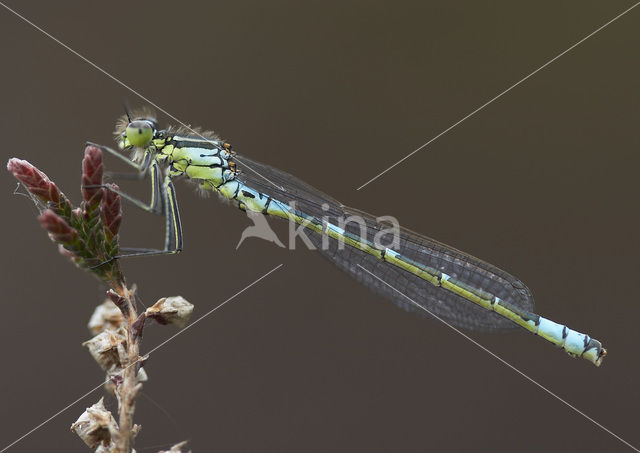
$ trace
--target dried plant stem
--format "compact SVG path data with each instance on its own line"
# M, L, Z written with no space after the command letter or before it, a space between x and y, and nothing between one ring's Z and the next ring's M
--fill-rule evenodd
M134 425L133 420L136 400L143 384L136 383L136 378L138 369L137 364L140 360L139 351L139 343L142 336L134 335L134 323L138 317L132 292L125 285L120 294L127 302L129 316L127 317L126 350L127 363L123 363L122 383L117 388L117 392L119 408L119 435L116 444L116 452L129 453L131 449L132 442L139 429Z
M82 187L83 203L75 209L70 201L46 175L27 161L15 158L8 160L7 169L25 186L40 212L38 219L53 241L57 243L60 252L78 266L91 272L112 288L106 293L109 299L96 308L88 326L95 336L83 343L110 379L109 385L117 397L119 417L118 423L105 407L102 399L85 411L71 427L85 443L97 453L131 453L134 441L141 428L133 422L137 397L147 376L142 366L147 358L139 355L144 322L149 318L161 324L173 324L183 328L193 310L193 305L180 296L162 298L140 315L137 313L135 289L128 288L119 263L119 229L122 219L120 196L111 189L118 189L115 185L104 185L102 181L103 172L102 151L96 146L87 146L83 162ZM170 452L180 453L184 443L173 445Z

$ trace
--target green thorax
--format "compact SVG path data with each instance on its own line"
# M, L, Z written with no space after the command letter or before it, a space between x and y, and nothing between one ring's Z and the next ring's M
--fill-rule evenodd
M236 174L236 169L230 145L218 139L177 134L166 131L157 131L148 148L154 155L155 160L167 167L170 177L184 176L190 179L199 180L202 188L214 190L218 188L223 184L234 179ZM124 136L121 147L127 147L128 139Z

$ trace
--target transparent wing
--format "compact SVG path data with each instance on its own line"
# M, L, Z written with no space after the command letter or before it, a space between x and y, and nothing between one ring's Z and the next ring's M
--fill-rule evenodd
M514 323L455 294L434 285L409 272L355 248L347 246L341 249L337 240L325 236L324 241L329 247L323 247L323 235L309 230L307 235L322 254L341 269L372 291L385 297L403 309L428 316L426 312L418 308L403 296L362 269L361 266L397 289L434 315L457 327L480 331L499 331L517 328ZM414 261L441 271L471 286L483 290L530 312L534 312L534 301L531 292L519 279L492 265L437 241L406 229L400 228L400 244L394 250ZM297 209L310 216L319 218L326 217L330 223L340 224L340 220L353 215L362 218L366 224L364 228L354 223L348 223L345 228L348 232L371 242L381 230L388 229L390 225L378 223L374 216L345 206L318 190L287 173L241 156L237 164L242 173L237 178L249 186L286 204L295 203Z

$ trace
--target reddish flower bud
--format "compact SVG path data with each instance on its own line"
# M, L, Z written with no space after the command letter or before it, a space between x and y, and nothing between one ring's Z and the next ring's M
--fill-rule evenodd
M15 158L8 160L7 168L31 193L37 196L44 202L60 203L62 194L54 183L41 171L27 161Z
M84 201L86 202L88 206L94 206L98 204L103 195L104 190L100 187L86 187L89 186L98 186L102 184L103 171L102 152L100 149L94 146L87 146L85 149L84 157L82 165L83 172L82 177L82 193Z
M129 316L129 311L128 304L127 300L112 289L107 290L107 295L115 305L119 308L125 318Z
M131 325L131 329L132 341L136 341L138 337L142 337L143 330L146 319L146 315L147 314L143 313L138 316L138 317Z
M58 242L65 243L69 243L76 239L78 235L77 231L69 226L67 222L61 217L51 210L47 209L41 213L38 219L44 229L49 232L51 238Z
M121 197L116 193L107 189L105 192L101 201L100 208L102 220L106 230L110 233L112 237L118 234L120 225L122 220L121 203ZM117 185L113 184L108 184L108 186L117 190L120 188Z

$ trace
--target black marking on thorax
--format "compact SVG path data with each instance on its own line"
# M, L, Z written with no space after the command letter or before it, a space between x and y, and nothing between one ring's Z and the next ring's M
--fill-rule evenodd
M272 200L272 197L270 196L268 196L266 201L265 206L262 212L264 214L268 214L268 209L270 204Z

